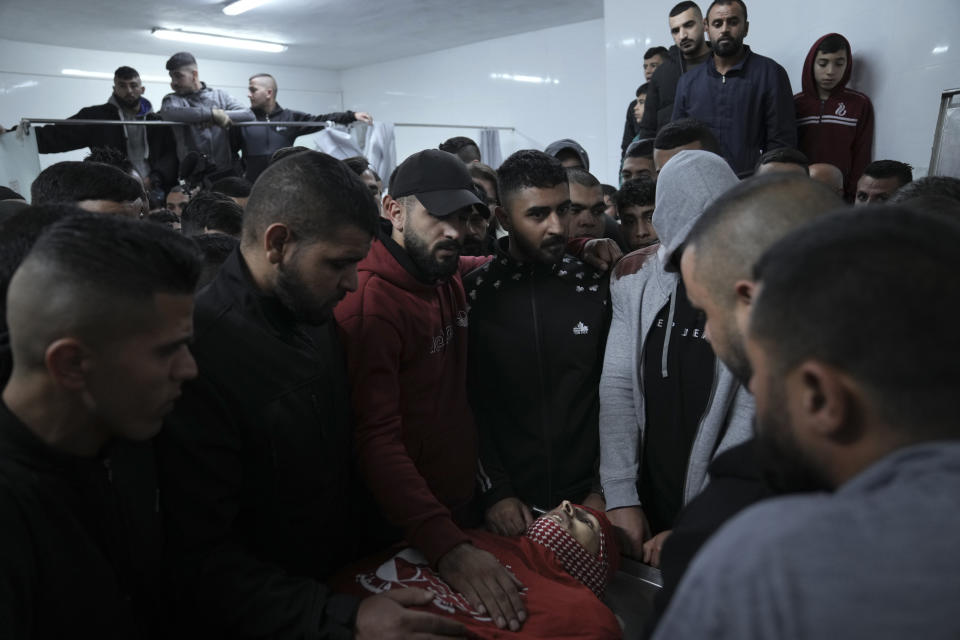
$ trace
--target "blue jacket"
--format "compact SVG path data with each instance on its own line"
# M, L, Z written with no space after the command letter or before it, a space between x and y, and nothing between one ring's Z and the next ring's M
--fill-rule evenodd
M691 117L706 123L718 138L723 156L737 175L743 177L752 173L762 153L771 149L797 146L795 113L790 82L785 70L772 59L753 53L745 46L747 53L743 60L724 76L717 72L714 57L680 77L674 103L673 120Z

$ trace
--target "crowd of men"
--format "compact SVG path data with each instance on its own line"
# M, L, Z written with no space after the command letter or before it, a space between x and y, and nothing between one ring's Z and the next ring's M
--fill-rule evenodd
M91 158L48 166L30 186L31 204L9 189L0 192L0 283L5 321L0 338L0 636L12 638L337 638L534 637L530 589L492 543L542 531L537 515L576 538L587 529L607 543L576 556L611 572L610 549L661 569L664 583L645 633L654 638L957 637L960 557L952 547L960 529L960 339L951 322L960 308L960 179L934 175L914 180L908 163L871 159L872 108L866 96L846 88L852 62L849 42L837 33L818 39L808 55L803 92L793 97L784 69L743 45L749 25L742 0L715 0L704 15L692 1L676 5L667 18L675 46L647 52L644 86L628 109L618 189L590 174L588 153L571 138L512 154L497 169L484 164L477 143L461 136L407 157L384 182L362 157L340 160L293 144L310 129L229 126L243 121L369 122L368 113L308 114L279 107L276 81L266 73L250 77L250 109L200 81L194 56L177 52L167 63L172 89L157 116L182 127L50 126L36 129L41 152L91 146ZM378 590L363 598L336 586L346 570L399 545L412 549L479 627L451 618L435 587ZM153 117L135 70L120 67L109 103L84 109L76 117L118 121ZM568 566L586 610L604 591ZM572 617L570 637L593 637L590 618Z

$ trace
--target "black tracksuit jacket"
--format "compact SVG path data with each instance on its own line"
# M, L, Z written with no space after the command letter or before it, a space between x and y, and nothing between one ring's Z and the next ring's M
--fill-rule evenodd
M556 266L516 262L504 250L507 239L503 238L492 261L473 271L464 280L469 302L469 350L471 402L477 418L481 447L480 484L485 508L506 497L515 496L532 505L549 509L564 499L580 501L592 490L597 490L599 384L610 313L607 277L569 255Z

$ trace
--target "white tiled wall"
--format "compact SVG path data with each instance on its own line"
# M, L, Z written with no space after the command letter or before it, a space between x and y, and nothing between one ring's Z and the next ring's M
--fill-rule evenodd
M345 103L362 106L376 116L393 122L516 127L516 133L501 132L503 158L520 148L542 148L558 138L573 138L586 148L591 160L591 169L603 182L615 178L617 167L610 161L605 138L603 20L598 19L464 46L433 53L347 70L341 75ZM397 130L397 160L419 150L436 146L445 139L455 135L478 136L477 129L402 128Z

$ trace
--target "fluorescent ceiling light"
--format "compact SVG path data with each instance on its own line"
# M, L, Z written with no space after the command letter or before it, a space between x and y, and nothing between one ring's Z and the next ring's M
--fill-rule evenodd
M102 71L93 71L74 69L62 69L61 72L64 75L79 77L103 79L108 79L113 80L115 73ZM157 76L141 75L141 80L152 82L160 82L164 83L169 82L169 77Z
M937 55L943 54L949 51L949 45L941 45L936 47L932 50L932 54Z
M269 2L271 0L238 0L225 6L222 11L227 15L238 15L250 10L257 8Z
M491 73L490 76L493 79L497 79L512 80L518 82L538 84L559 84L559 80L547 76L546 78L538 76L522 75L518 74L496 73Z
M152 34L161 39L196 44L208 45L275 53L285 51L287 47L281 44L222 36L175 30L156 28L152 30Z

